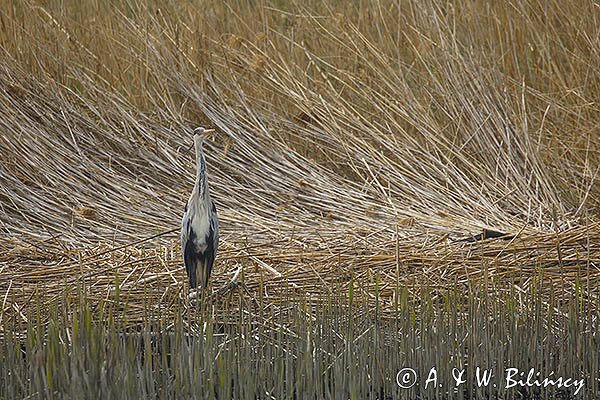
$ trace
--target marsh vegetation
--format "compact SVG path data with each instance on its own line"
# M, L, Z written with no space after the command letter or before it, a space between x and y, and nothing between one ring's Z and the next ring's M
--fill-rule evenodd
M465 2L409 1L303 2L201 2L131 1L122 3L63 1L4 2L0 8L0 398L69 398L404 399L571 398L574 387L505 387L506 368L585 381L578 398L599 398L600 346L598 342L600 237L598 172L600 167L600 7L594 1ZM221 219L221 244L211 286L214 293L238 274L238 287L200 300L189 299L177 240L178 224L194 178L194 158L187 154L193 126L215 127L220 134L205 145L211 188ZM402 390L396 379L403 368L414 368L419 383ZM476 367L496 371L490 385L477 385ZM507 237L466 242L486 229L507 233ZM465 382L455 389L454 368L465 371ZM439 385L423 387L435 366Z

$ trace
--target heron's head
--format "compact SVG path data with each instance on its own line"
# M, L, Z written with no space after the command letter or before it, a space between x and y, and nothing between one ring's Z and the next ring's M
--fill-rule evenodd
M211 136L215 131L215 129L206 129L203 127L199 127L194 129L193 133L194 139L199 138L203 139Z
M201 151L202 145L205 139L211 136L215 131L215 129L206 129L202 127L199 127L194 129L193 133L194 143L195 146L197 151Z

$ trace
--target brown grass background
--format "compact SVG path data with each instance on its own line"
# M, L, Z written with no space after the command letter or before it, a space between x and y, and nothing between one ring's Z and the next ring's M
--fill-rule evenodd
M598 175L600 155L600 6L589 0L512 2L462 1L251 2L233 1L166 2L154 0L111 4L99 1L41 1L3 2L0 17L0 322L25 320L34 299L59 299L66 289L84 288L92 299L109 300L117 289L130 300L132 316L149 303L168 313L172 304L186 301L187 290L177 239L180 217L194 178L193 156L184 152L191 143L190 130L199 125L217 128L218 136L206 146L212 194L220 215L222 236L212 289L217 290L239 272L245 293L275 306L289 289L316 302L353 281L357 292L368 302L380 301L391 317L400 287L416 295L424 285L438 292L483 283L503 292L527 292L537 281L547 297L576 292L592 306L598 306L600 247ZM514 239L467 243L455 241L480 232L484 227L510 233Z

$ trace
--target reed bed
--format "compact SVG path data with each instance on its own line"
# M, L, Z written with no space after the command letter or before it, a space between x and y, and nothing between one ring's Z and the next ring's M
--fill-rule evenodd
M550 368L561 366L542 357L540 350L577 348L581 359L569 358L568 372L583 371L591 388L584 395L597 395L597 357L580 353L596 343L600 243L598 174L600 162L599 66L600 31L598 5L592 1L511 3L410 1L310 2L167 2L152 0L118 5L95 1L21 2L0 5L0 331L5 351L19 341L43 344L55 334L65 354L75 354L70 336L77 315L90 321L83 344L132 331L164 338L167 347L182 350L182 343L167 336L177 332L207 340L209 324L258 358L281 351L297 360L299 350L277 345L284 337L296 346L307 346L300 338L335 328L320 316L329 305L335 320L352 327L325 346L332 355L345 336L369 331L394 344L379 350L397 355L398 346L421 346L430 326L438 326L430 342L441 344L449 323L456 338L468 332L487 343L518 339L517 323L532 329L519 345L539 352L527 357ZM211 289L201 300L189 298L177 242L179 221L194 178L193 158L187 151L193 126L215 127L219 133L206 147L211 189L221 219L221 241ZM342 392L316 385L315 393L287 387L257 387L255 379L243 378L234 398L365 398L447 398L492 398L493 392L398 392L389 388L391 375L379 370L381 381L369 387L365 375L353 382L339 370L332 376L345 382ZM62 385L74 376L50 379L19 369L27 385L5 387L0 396L77 397ZM130 396L180 397L168 366L162 376L147 364L137 374L165 385L130 386ZM276 381L283 371L321 370L320 386L331 382L316 358L260 375ZM414 360L424 367L440 354L446 366L457 360L437 348ZM259 349L241 339L260 329L268 345ZM489 229L507 234L504 238L464 241ZM147 342L142 337L119 343L125 355ZM455 350L455 357L471 367L477 343L466 352ZM381 365L396 367L407 360L382 355ZM134 357L113 361L127 370L142 361ZM25 359L50 356L47 348L25 352ZM221 381L217 395L230 399L234 389ZM501 321L491 331L479 330L486 318ZM491 361L505 345L485 346ZM513 340L506 361L520 360ZM103 386L105 397L116 396L109 384ZM107 314L119 321L107 329ZM373 350L367 342L355 354ZM6 368L0 382L11 382ZM89 365L110 355L102 352ZM25 367L10 357L15 369Z
M538 235L477 243L452 242L445 238L431 236L424 246L421 237L410 241L373 235L333 239L290 237L275 246L271 243L249 245L224 241L214 273L211 295L229 300L241 291L249 298L276 306L292 292L307 297L304 301L315 307L340 293L347 293L352 285L356 298L362 299L369 308L378 307L381 318L395 318L398 300L403 290L416 298L423 288L427 288L433 299L442 298L449 292L488 287L505 294L528 294L535 288L540 300L548 304L557 299L566 299L566 303L576 298L592 310L600 306L598 294L600 249L596 226L552 235ZM188 306L188 291L184 284L186 280L177 244L147 248L98 246L85 249L12 248L0 260L0 279L3 283L3 304L0 321L21 320L26 323L27 307L37 307L36 300L43 304L50 304L63 298L65 291L75 294L83 290L88 302L100 304L110 300L117 294L129 302L128 322L143 323L149 303L165 317L174 320L181 309L172 305ZM239 287L230 288L230 282L235 276Z
M598 392L597 353L584 350L596 347L597 311L585 312L572 302L567 319L540 303L535 296L526 296L527 312L523 313L518 300L500 305L495 301L503 295L491 289L484 292L490 297L485 304L494 309L493 316L481 311L482 299L473 292L453 292L440 308L426 289L416 299L405 295L398 302L398 316L392 320L381 319L378 308L369 309L364 302L347 296L331 297L312 314L304 296L288 295L275 307L269 302L239 300L228 304L209 300L190 308L172 305L180 311L173 319L154 309L154 303L147 302L145 323L137 328L128 321L131 304L115 295L116 303L106 302L101 310L76 293L77 307L65 307L65 301L52 302L48 313L39 311L45 306L36 301L39 310L30 314L31 322L10 325L11 331L0 336L0 394L6 398L32 397L37 398L129 398L142 396L156 398L332 398L439 399L500 398L513 399L554 398L594 398ZM586 379L581 390L552 386L545 388L520 386L505 389L503 365L529 372L529 368L552 375ZM411 368L420 383L407 388L399 388L397 374L404 368ZM490 384L478 385L475 372L478 367L494 372ZM453 369L465 370L465 382L456 388ZM423 383L434 368L437 372L436 385L425 387ZM42 314L51 316L46 327L38 320ZM579 334L563 336L576 330Z

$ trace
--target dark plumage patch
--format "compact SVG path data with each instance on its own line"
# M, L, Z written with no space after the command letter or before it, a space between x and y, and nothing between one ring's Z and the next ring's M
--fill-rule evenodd
M208 234L207 234L205 239L207 244L206 251L202 254L205 261L204 276L204 281L206 287L211 273L215 258L214 237L214 228L211 223L209 230Z
M515 237L513 235L509 235L505 233L492 230L488 229L484 229L482 233L460 240L464 242L474 242L483 240L488 239L497 238L501 238L504 240L509 240Z
M196 235L194 231L190 229L188 224L188 237L186 242L184 245L184 263L189 280L190 286L192 288L197 288L197 278L196 267L198 259L195 243Z
M189 223L185 228L188 231L187 240L184 244L184 262L187 274L189 279L190 287L194 289L201 283L203 287L207 287L216 255L216 250L215 225L211 223L205 238L206 247L204 251L200 251L196 245L197 234ZM214 212L214 203L213 210Z

